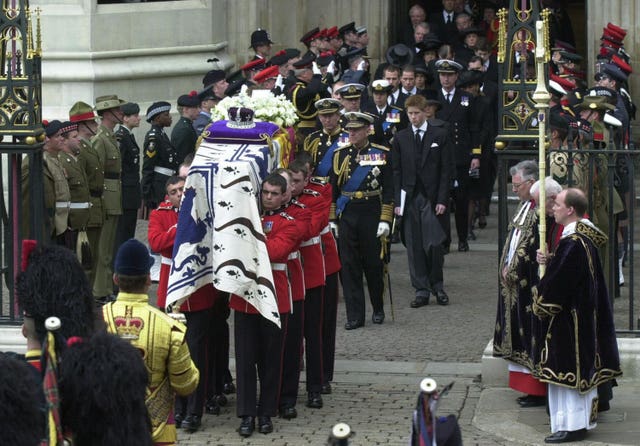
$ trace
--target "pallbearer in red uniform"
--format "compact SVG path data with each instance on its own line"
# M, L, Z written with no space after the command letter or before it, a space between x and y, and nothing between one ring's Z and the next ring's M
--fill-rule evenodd
M259 432L266 434L274 431L271 419L277 412L283 349L283 335L286 331L288 315L291 310L291 298L287 273L287 258L296 248L299 241L299 228L294 219L282 210L282 200L287 188L287 181L279 174L271 174L262 183L261 199L264 213L262 220L263 228L267 241L267 248L271 264L279 313L282 326L280 328L259 314L256 308L238 296L232 294L229 305L234 312L235 351L237 382L237 414L242 420L239 430L241 436L246 437L251 436L255 428L255 419L257 415ZM260 383L260 397L256 399L257 388L256 366Z
M319 193L308 188L308 171L305 163L296 159L289 165L292 175L292 196L309 208L312 215L307 235L311 236L300 244L300 249L302 256L306 291L305 298L305 318L304 325L307 389L308 396L307 407L314 408L321 408L323 404L321 395L322 381L322 331L323 309L323 290L325 283L325 268L321 242L320 233L328 224L328 204L325 198Z
M343 130L340 125L340 110L342 106L341 102L335 99L321 99L315 103L318 113L319 119L322 125L322 129L311 134L305 141L304 148L305 152L297 156L309 165L310 178L308 188L320 192L327 201L329 208L332 198L332 189L328 181L333 159L334 151L341 146L348 144L348 133ZM331 393L331 382L333 378L335 351L335 338L338 297L339 293L338 276L341 266L338 254L337 243L328 224L321 232L321 236L324 254L326 282L324 291L323 326L323 378L322 393L327 394Z
M289 316L284 342L283 366L279 405L279 413L281 418L290 419L297 417L296 405L299 387L300 365L303 348L302 342L304 333L304 308L305 286L302 259L299 249L297 249L289 255L287 263L292 299L292 310ZM311 228L310 224L312 215L310 210L304 205L291 197L292 188L291 179L291 172L287 169L282 168L275 171L287 180L288 188L284 196L285 212L293 217L298 225L299 231L299 243L310 238L308 233Z
M213 311L217 292L211 284L199 289L188 298L179 309L185 314L187 329L185 338L195 365L198 369L201 378L195 392L185 398L177 397L175 415L176 427L181 427L190 432L196 432L201 425L201 420L205 403L205 393L207 385L207 372L214 368L214 357L210 352L214 349L214 345L222 341L214 336ZM167 180L166 191L168 198L155 210L151 212L149 219L148 238L151 250L161 253L162 261L157 293L158 307L164 310L166 306L167 286L178 219L178 213L185 183L185 178L177 176L172 176Z

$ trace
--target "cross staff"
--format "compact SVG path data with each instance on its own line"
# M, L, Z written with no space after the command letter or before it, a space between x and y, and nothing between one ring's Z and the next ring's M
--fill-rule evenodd
M539 136L538 140L539 154L539 198L538 202L539 230L539 236L540 250L544 256L547 254L546 236L546 193L545 188L546 166L546 114L549 107L550 95L546 86L546 69L545 65L548 60L545 21L539 20L536 23L536 46L535 53L536 63L537 85L532 98L536 103L535 107L538 111L538 122ZM545 272L545 264L539 264L539 275L541 279ZM548 11L546 10L541 13L544 20L548 17Z

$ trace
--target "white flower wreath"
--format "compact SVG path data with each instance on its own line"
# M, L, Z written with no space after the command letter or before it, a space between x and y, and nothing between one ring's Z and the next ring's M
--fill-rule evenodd
M264 90L260 91L260 95L250 96L243 89L238 95L221 100L212 111L212 121L216 121L228 119L228 109L232 107L242 107L251 108L254 112L254 120L258 121L271 122L281 127L291 127L299 120L294 105L283 95L274 96L271 92Z

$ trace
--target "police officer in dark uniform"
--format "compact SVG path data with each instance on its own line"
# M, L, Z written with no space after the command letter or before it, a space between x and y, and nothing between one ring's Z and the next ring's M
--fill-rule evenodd
M122 184L122 204L123 212L119 219L116 232L116 242L113 252L117 252L120 245L130 238L134 238L138 212L142 199L140 181L140 149L132 132L134 128L139 127L140 119L139 115L140 109L138 104L129 102L120 106L123 114L123 123L115 133L120 149L122 164L121 180Z
M370 115L358 112L347 113L347 122L345 128L349 133L350 144L336 150L330 175L333 197L329 218L331 227L338 236L338 244L342 269L342 281L347 313L347 322L344 329L351 330L364 326L365 305L362 275L364 272L373 309L372 323L379 324L384 322L383 295L383 263L380 256L381 248L380 237L389 235L393 212L393 184L389 148L369 142L369 129L374 120Z
M163 128L171 126L172 119L169 113L171 106L169 102L160 101L154 103L148 108L146 121L151 124L151 129L146 133L144 144L144 156L142 174L142 188L143 198L148 209L154 209L164 200L166 183L168 178L174 175L179 165L177 161L177 154Z

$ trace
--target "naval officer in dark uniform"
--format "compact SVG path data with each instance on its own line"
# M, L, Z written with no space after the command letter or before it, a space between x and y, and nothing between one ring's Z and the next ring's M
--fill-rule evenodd
M385 316L383 306L383 262L380 255L381 249L381 237L389 235L393 212L393 187L389 148L369 142L369 130L374 118L366 113L352 112L345 115L347 120L345 127L349 134L350 144L335 150L330 180L333 190L333 201L330 212L330 225L338 235L338 242L342 271L342 280L347 312L346 330L352 330L363 326L365 317L365 304L362 273L365 275L373 311L372 323L382 324Z

